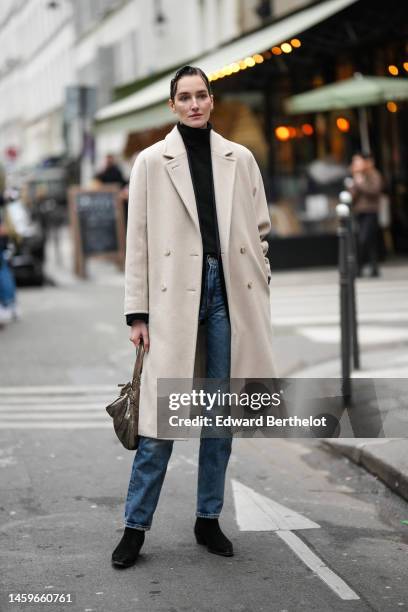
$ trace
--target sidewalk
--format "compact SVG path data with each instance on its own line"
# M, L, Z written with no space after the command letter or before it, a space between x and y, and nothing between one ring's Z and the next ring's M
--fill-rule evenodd
M360 303L359 314L359 325L361 370L351 373L355 384L360 378L379 379L394 379L396 388L408 388L408 347L407 312L402 310L398 311L398 300L395 300L396 311L393 307L394 291L389 294L390 308L388 312L370 312L368 306L369 300L364 304L361 293L369 281L362 280L357 285L357 297ZM353 438L343 437L338 439L322 439L321 444L327 451L342 455L372 473L403 498L408 501L408 440L404 438ZM326 343L334 340L339 348L340 337L338 315L329 312L321 317L310 317L305 330L305 336L319 338ZM341 371L340 358L326 359L312 365L291 372L290 377L311 378L339 378ZM386 426L387 416L395 409L403 423L408 419L408 401L405 395L403 400L396 401L389 411L382 414L382 421ZM406 276L404 268L389 265L384 270L384 281L401 279L401 272ZM403 298L408 305L408 280L401 283L399 299ZM384 425L384 435L388 434ZM381 279L375 282L381 284ZM373 304L374 309L378 302Z
M64 287L72 286L79 283L106 283L110 285L124 286L123 274L113 262L107 259L99 258L88 258L86 263L87 279L82 279L75 275L74 270L74 246L72 240L71 231L69 226L64 226L60 229L59 242L59 251L57 254L54 244L49 240L46 245L46 253L44 270L47 280L53 284Z

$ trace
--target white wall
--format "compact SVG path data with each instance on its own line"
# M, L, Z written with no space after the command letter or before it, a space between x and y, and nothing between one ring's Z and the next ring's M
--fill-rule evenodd
M52 40L43 51L38 54L29 62L25 64L22 70L24 84L28 95L24 106L24 118L28 123L64 105L65 87L75 83L75 78L73 56L74 35L72 24L67 24L59 33L57 37Z
M75 52L75 69L79 71L96 60L99 47L108 47L116 44L120 45L129 34L137 32L140 27L140 13L137 9L137 3L133 0L127 4L121 9L115 12L107 19L106 19L86 34L77 42ZM128 65L125 70L132 80L137 72L137 58L130 55L127 59Z
M0 0L0 36L1 40L0 71L0 160L7 146L17 146L23 153L20 164L31 164L48 155L62 151L62 113L66 86L76 84L97 85L101 93L100 103L106 103L113 88L183 63L212 49L240 34L240 6L243 0L162 0L162 10L167 22L160 26L155 21L155 3L151 0L60 0L57 9L47 9L47 0ZM106 67L100 50L107 50ZM83 11L74 15L72 10L75 6ZM103 13L107 8L114 8L111 13ZM256 0L244 0L251 5ZM76 41L76 31L81 34ZM112 69L108 64L112 59ZM82 29L80 19L84 20Z
M70 2L62 0L58 8L53 10L48 9L45 0L27 0L13 3L14 11L6 22L0 21L1 53L0 62L0 160L7 146L16 146L22 152L18 160L19 165L32 164L49 155L61 153L63 149L62 132L62 110L66 86L75 82L73 55L74 41L74 32L70 10ZM8 14L4 2L3 15ZM10 68L10 60L14 60L14 67ZM20 3L21 10L17 10Z
M303 7L311 3L314 0L274 0L274 16L277 17L281 17L281 16L294 11Z
M122 85L185 62L201 54L238 35L238 0L162 0L162 12L166 19L164 24L158 25L155 20L155 7L152 0L131 0L97 26L82 36L77 45L75 62L77 71L86 75L84 84L96 84L98 77L96 65L99 47L114 47L115 65L115 86Z

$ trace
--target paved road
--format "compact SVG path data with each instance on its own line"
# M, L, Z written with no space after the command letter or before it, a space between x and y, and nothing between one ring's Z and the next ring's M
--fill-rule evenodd
M373 477L351 464L321 450L315 442L275 440L236 440L228 475L222 525L234 542L236 555L230 560L209 554L195 543L192 533L196 482L197 441L176 443L152 532L148 534L141 558L136 566L122 573L110 567L109 556L120 537L124 499L132 455L121 448L110 431L101 428L69 430L59 428L51 429L0 429L1 452L0 569L3 597L16 592L71 593L76 602L70 607L58 605L51 610L147 612L170 611L214 612L218 610L255 612L266 611L389 611L407 607L406 562L408 547L408 528L400 523L407 515L407 505ZM301 527L292 531L282 524L282 516L288 521L295 511ZM294 549L285 542L288 531L296 537ZM273 500L286 509L269 508L266 500ZM1 611L19 610L20 606L3 604ZM313 572L306 563L317 556L317 566ZM33 605L20 608L33 610L50 609ZM308 521L316 522L316 527L308 529ZM304 545L298 557L299 543Z
M321 449L317 441L267 439L235 440L228 476L222 525L235 544L236 555L231 560L211 555L196 544L192 535L196 481L197 441L176 443L152 532L148 534L139 564L123 573L110 567L110 554L121 535L124 498L133 454L124 450L115 439L103 410L107 398L111 398L117 383L127 381L132 351L120 313L122 298L121 278L114 271L90 283L77 283L20 292L24 319L1 333L0 402L0 589L3 597L0 610L60 610L120 612L213 612L220 610L235 612L389 611L407 608L406 561L408 549L407 504L372 476L347 461ZM280 365L287 370L336 354L336 342L321 342L304 331L323 323L309 317L335 317L335 272L312 275L281 275L274 278L272 308L275 313L276 336ZM379 314L387 330L403 328L401 318L392 319L393 313L403 312L404 282L397 268L377 286L361 280L362 310L368 325L379 326ZM73 605L20 605L7 603L8 593L72 593ZM389 345L388 337L371 346L375 349Z

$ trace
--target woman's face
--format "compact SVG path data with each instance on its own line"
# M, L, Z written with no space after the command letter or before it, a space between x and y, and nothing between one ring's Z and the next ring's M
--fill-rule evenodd
M181 123L191 127L201 128L205 128L214 105L213 96L209 94L205 83L200 75L186 75L179 79L176 86L176 91L174 101L169 99L169 105L173 112L177 114Z

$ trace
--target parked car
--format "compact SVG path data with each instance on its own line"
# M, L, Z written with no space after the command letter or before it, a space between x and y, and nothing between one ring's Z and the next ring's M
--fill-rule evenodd
M44 232L39 222L33 220L30 212L22 201L18 197L15 199L11 197L5 205L5 222L8 232L9 237L6 255L12 268L18 285L42 285L44 281L43 267L45 252L45 237Z

